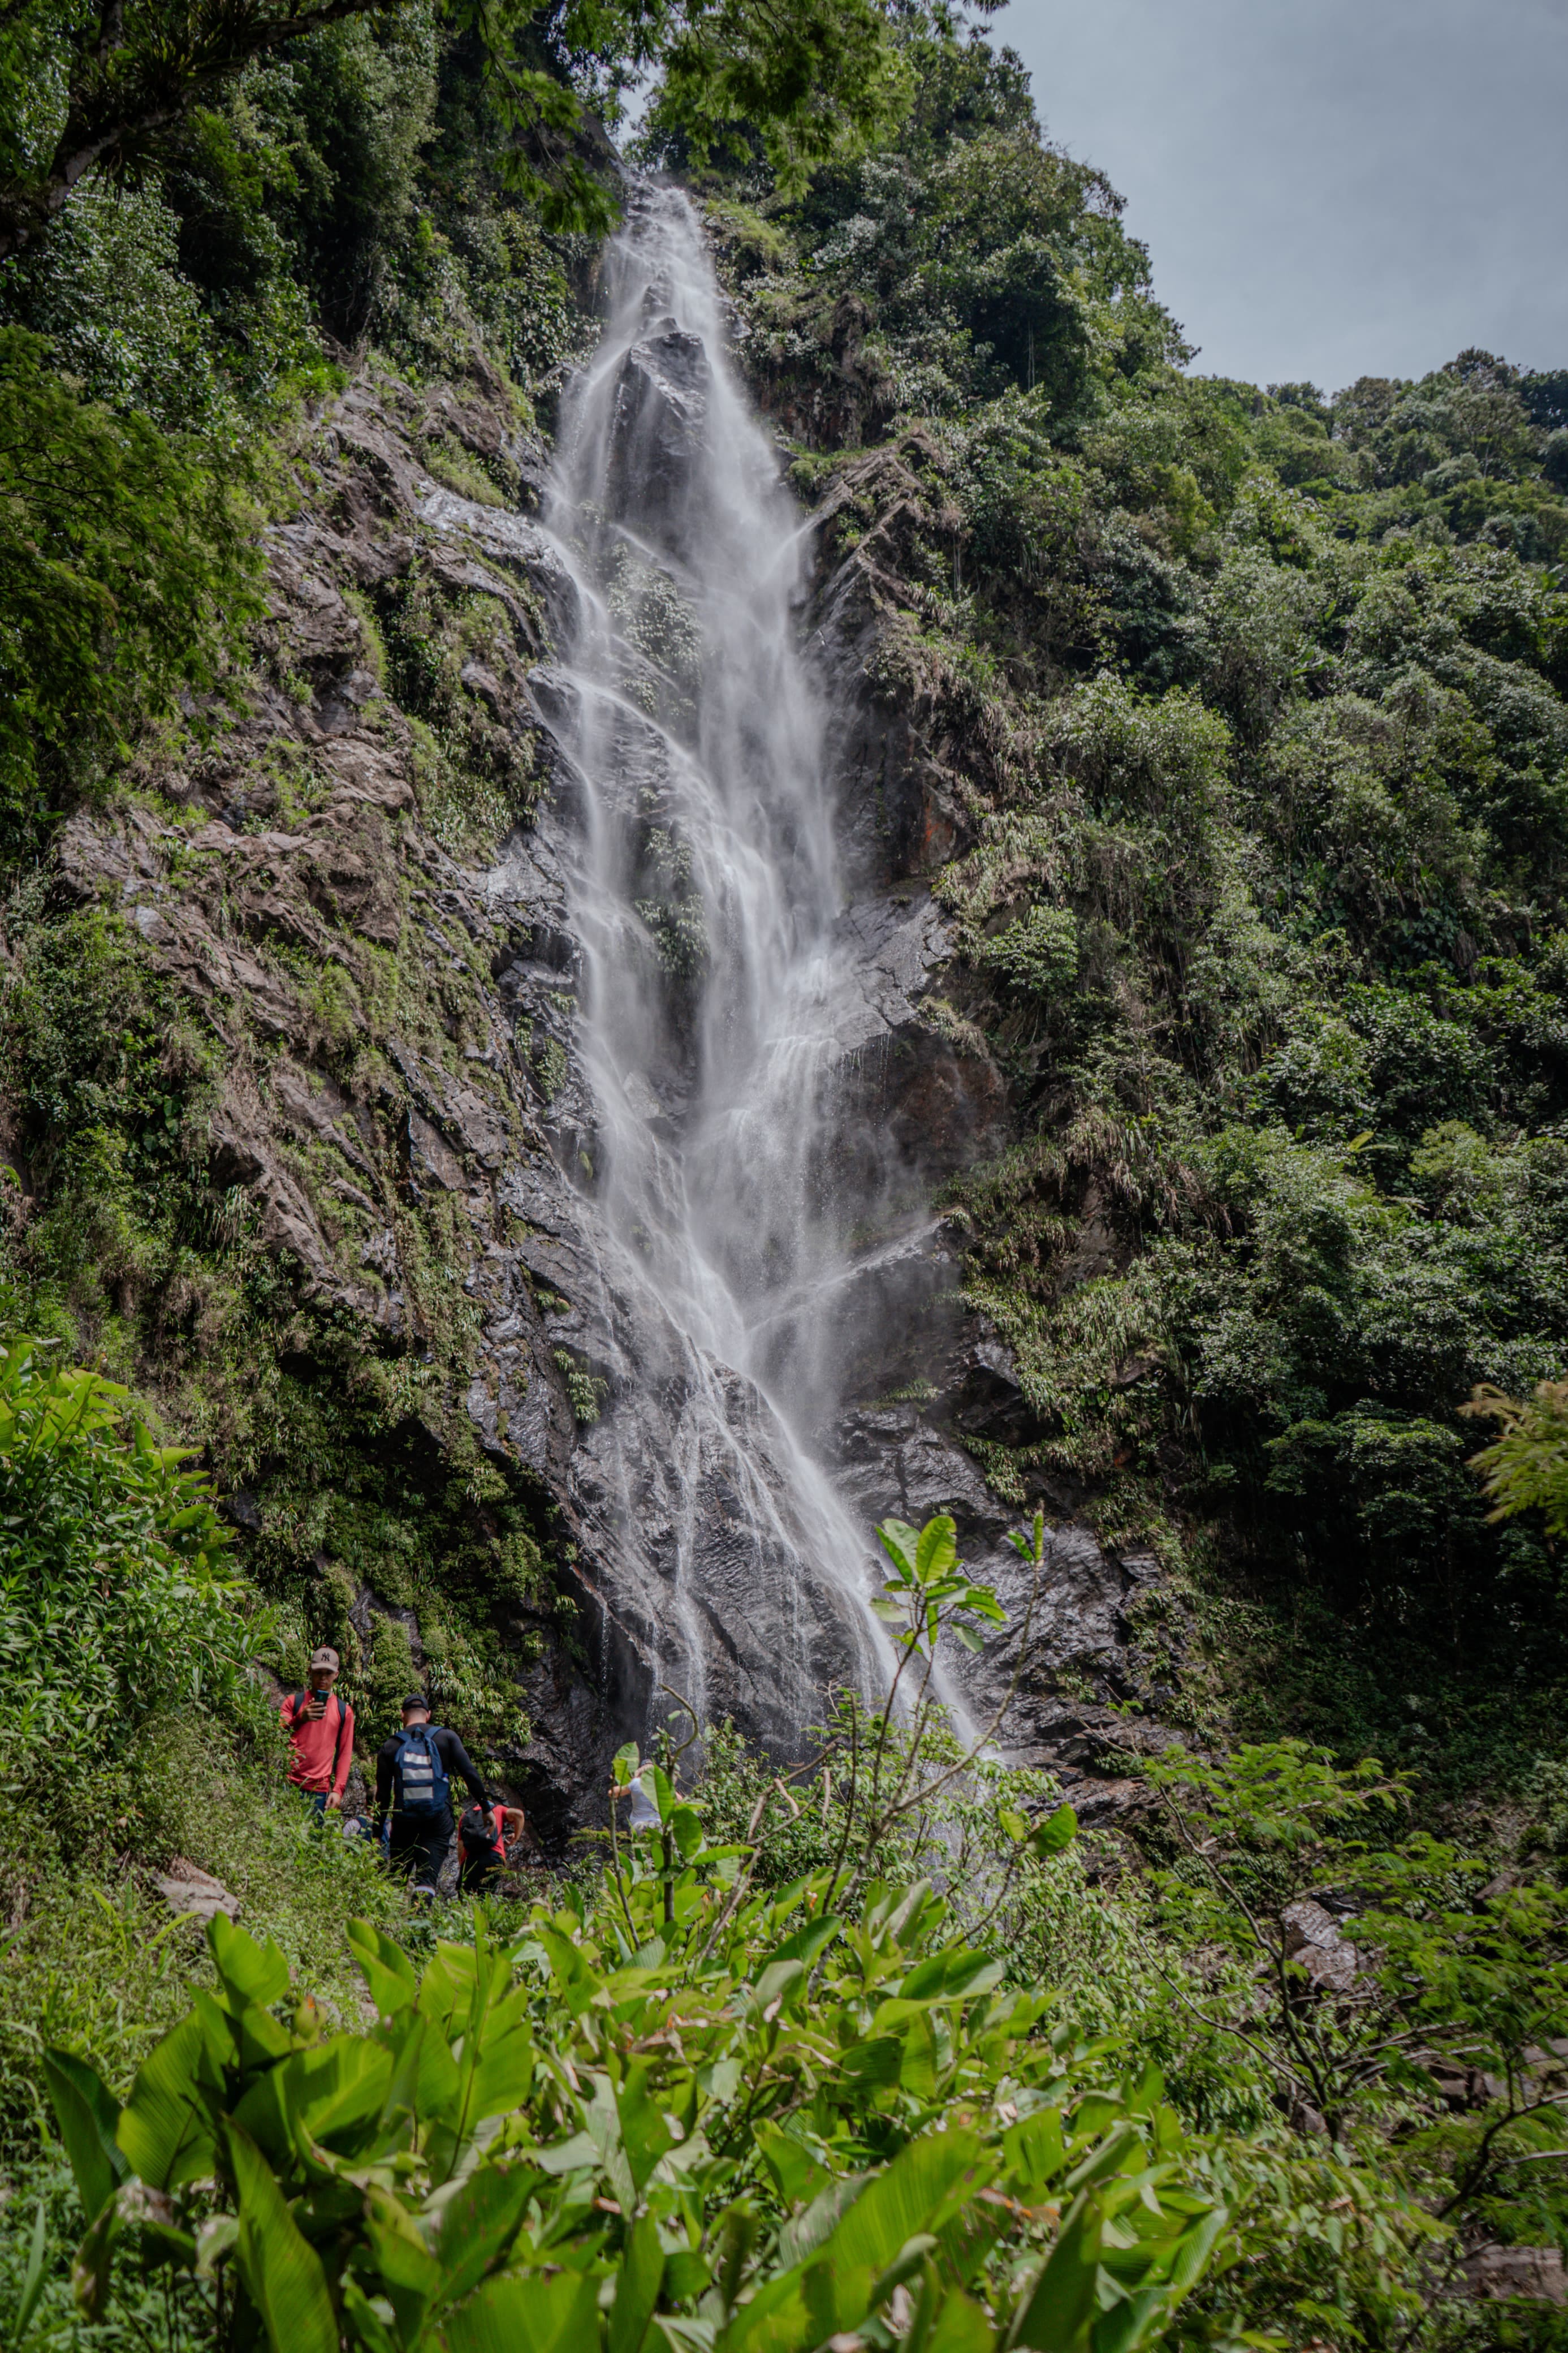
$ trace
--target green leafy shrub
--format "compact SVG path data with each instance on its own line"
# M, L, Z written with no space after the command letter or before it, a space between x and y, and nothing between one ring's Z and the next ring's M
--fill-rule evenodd
M1037 2034L1042 1998L997 1992L999 1964L944 1932L946 1907L929 1887L868 1889L852 1917L825 1914L821 1875L778 1895L746 1897L739 1854L707 1851L695 1826L668 1907L653 1876L626 1873L589 1907L536 1907L517 1941L440 1946L420 1980L395 1943L362 1924L352 1932L382 2021L370 2033L325 2035L310 2005L291 1995L284 1957L217 1919L209 1932L217 1989L145 2060L123 2108L83 2059L51 2052L45 2067L89 2227L75 2274L89 2317L109 2310L117 2270L168 2263L186 2309L212 2313L220 2342L332 2353L342 2338L372 2348L687 2345L786 2353L880 2321L896 2299L924 2343L1090 2348L1102 2308L1130 2348L1152 2337L1199 2277L1224 2226L1224 2211L1193 2189L1184 2134L1152 2074L1128 2086L1069 2033Z
M127 1750L150 1713L181 1700L218 1707L233 1702L258 1633L240 1608L241 1585L229 1562L230 1534L218 1520L205 1477L181 1466L186 1450L158 1446L142 1424L125 1421L126 1392L90 1374L57 1366L33 1342L15 1339L0 1352L0 1725L7 1760L6 1787L15 1799L76 1778Z
M182 691L204 692L216 685L245 621L259 609L238 504L224 480L139 415L115 415L81 398L48 369L47 344L18 328L0 327L0 856L12 860L31 844L65 794L92 782L100 762L123 750L141 724L172 712Z

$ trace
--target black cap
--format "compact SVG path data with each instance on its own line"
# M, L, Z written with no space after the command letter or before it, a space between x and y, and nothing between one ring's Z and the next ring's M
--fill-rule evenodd
M429 1702L426 1694L421 1691L416 1691L409 1694L401 1704L402 1713L416 1708L428 1711Z

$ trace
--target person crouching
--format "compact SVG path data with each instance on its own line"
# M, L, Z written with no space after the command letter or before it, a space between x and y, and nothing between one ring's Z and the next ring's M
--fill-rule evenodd
M462 1741L454 1731L431 1724L428 1703L422 1693L411 1693L402 1704L402 1730L389 1737L378 1750L376 1771L376 1827L378 1837L385 1830L390 1864L409 1878L416 1900L432 1900L454 1836L450 1788L452 1778L460 1776L475 1802L483 1802L484 1789Z
M498 1792L488 1791L482 1801L468 1808L458 1825L460 1860L459 1888L464 1894L479 1894L499 1872L526 1826L523 1810L507 1805Z

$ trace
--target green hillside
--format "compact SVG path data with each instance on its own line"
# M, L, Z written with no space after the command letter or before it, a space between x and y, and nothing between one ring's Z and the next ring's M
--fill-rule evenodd
M1559 1558L1568 1522L1568 381L1471 349L1419 380L1251 386L1203 375L1104 177L1046 141L1018 58L944 5L374 7L64 10L22 0L0 17L0 2343L86 2353L783 2353L1548 2348L1564 2330L1568 1622ZM374 572L404 522L393 466L496 514L533 505L569 370L596 342L603 245L621 197L611 137L699 201L733 307L737 360L834 576L865 617L864 703L906 746L896 900L934 894L953 953L919 1015L1006 1110L937 1203L1022 1399L1010 1435L967 1441L1037 1566L1044 1509L1160 1567L1133 1610L1148 1687L1079 1690L1119 1826L1082 1830L1049 1775L962 1754L926 1675L932 1647L994 1622L942 1517L886 1539L904 1704L846 1702L793 1775L710 1725L705 1765L646 1758L662 1826L637 1837L559 1820L499 1896L417 1913L361 1841L318 1831L288 1788L275 1701L319 1640L342 1648L363 1772L417 1675L503 1776L526 1743L527 1672L590 1679L565 1525L546 1482L474 1438L477 1237L414 1162L440 1150L398 1039L489 1103L474 1010L499 962L452 895L546 789L520 683L545 641L539 598L502 603L431 552ZM321 814L322 776L273 725L357 664L414 782L289 900L266 845ZM263 1160L219 1125L226 1082L275 1070L306 1040L316 1090L366 1112L358 1143ZM353 1311L298 1240L334 1187L331 1246L373 1246L378 1186L397 1198L407 1329ZM284 557L331 526L364 558L324 638ZM215 895L198 836L231 772L252 902ZM206 986L213 943L249 942L288 1016ZM558 1348L567 1422L592 1428L605 1383ZM237 1902L204 1930L172 1906L195 1870ZM169 937L206 891L189 982ZM541 1033L529 1082L548 1098L561 1047ZM355 400L383 438L343 459Z

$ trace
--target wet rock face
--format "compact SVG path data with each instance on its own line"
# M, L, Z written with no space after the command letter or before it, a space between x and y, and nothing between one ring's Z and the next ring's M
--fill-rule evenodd
M716 1419L743 1437L767 1408L738 1374L699 1375L631 1250L605 1234L595 1201L598 1119L580 1047L581 951L564 869L580 807L558 741L566 687L550 665L578 595L550 538L522 513L474 503L432 481L417 457L418 398L357 385L321 419L318 505L268 537L274 622L307 695L259 681L251 711L205 774L163 780L164 813L139 805L73 818L56 853L58 897L121 910L175 1000L188 997L231 1050L210 1123L209 1178L249 1195L264 1242L301 1307L392 1362L433 1356L432 1233L468 1352L443 1409L461 1415L486 1456L532 1495L569 1615L542 1621L517 1672L533 1736L505 1766L546 1845L599 1811L612 1752L659 1712L678 1630L681 1695L785 1751L826 1685L860 1672L840 1605L815 1580L809 1540L766 1470L773 1436L727 1449L711 1438ZM840 921L852 979L837 1008L824 1194L864 1205L866 1229L832 1307L838 1383L811 1443L864 1521L953 1512L971 1566L1004 1592L1013 1621L963 1685L977 1720L1010 1694L1002 1737L1105 1812L1125 1798L1103 1698L1150 1688L1136 1614L1153 1564L1106 1556L1058 1497L1045 1575L1033 1600L1005 1535L1021 1515L989 1490L969 1444L1037 1435L1005 1349L962 1302L959 1252L928 1206L942 1178L1009 1141L1007 1091L979 1040L944 1019L940 990L952 941L928 882L963 829L960 786L910 710L878 686L897 530L871 535L817 583L808 625L833 704L849 902ZM462 671L461 691L532 750L541 803L488 864L442 847L414 733L382 679L363 607L416 575L462 610L480 597L505 616L504 643ZM690 522L690 468L709 398L708 362L697 340L655 319L621 374L611 462L637 474L674 538ZM470 401L443 411L442 431L501 447L505 418ZM679 1072L647 1074L658 1115L679 1118ZM310 794L279 797L275 777L292 762L309 767ZM729 1383L721 1398L698 1396L700 1377Z
M647 339L632 348L623 365L612 416L609 481L613 512L638 512L677 552L701 525L700 508L692 510L692 480L702 448L710 380L709 359L700 339L669 319L656 321Z

